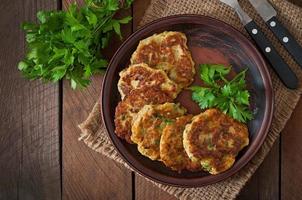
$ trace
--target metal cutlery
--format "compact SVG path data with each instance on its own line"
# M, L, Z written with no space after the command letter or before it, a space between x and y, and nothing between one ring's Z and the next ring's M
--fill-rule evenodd
M236 12L248 33L253 39L259 48L270 63L276 73L281 80L284 84L286 86L291 89L296 89L298 86L298 80L296 75L295 74L281 57L271 43L266 37L255 22L243 11L237 0L219 0L222 2L233 8Z
M297 63L302 69L302 48L295 39L285 27L280 23L276 17L277 13L275 9L272 6L267 0L249 0L250 2L266 23L266 24L278 39L292 56Z

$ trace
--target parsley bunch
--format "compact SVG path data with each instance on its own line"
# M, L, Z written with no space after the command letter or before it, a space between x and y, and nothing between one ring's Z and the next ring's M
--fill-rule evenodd
M128 8L131 4L133 0L128 0L124 1L124 5L120 5L118 0L85 0L85 5L79 9L75 3L70 5L67 11L41 11L37 13L38 24L32 23L24 23L22 28L26 31L27 53L26 57L17 65L27 79L39 79L56 82L64 78L69 79L73 89L80 87L86 87L90 82L90 78L93 74L101 72L107 67L108 62L101 54L100 50L107 47L111 36L114 32L121 38L120 24L125 24L132 20L130 16L120 19L113 19L116 12L122 8Z
M200 77L203 81L206 87L196 86L189 87L192 91L192 99L199 104L200 108L203 109L215 107L220 109L226 114L241 122L246 122L252 119L252 113L249 108L249 99L250 95L248 90L246 88L245 75L247 70L242 71L236 75L233 79L229 81L226 77L229 73L231 69L230 67L226 67L222 65L216 65L204 64L200 66Z

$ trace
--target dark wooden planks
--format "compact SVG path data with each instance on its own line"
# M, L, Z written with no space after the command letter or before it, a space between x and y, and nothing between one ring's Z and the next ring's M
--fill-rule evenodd
M133 27L134 31L137 30L137 29L142 18L151 1L152 0L136 0L135 2L134 0L133 7Z
M135 193L136 200L145 200L149 199L162 200L176 200L177 198L169 194L148 181L144 178L140 176L136 175L136 195Z
M88 115L99 96L102 77L94 77L94 79L90 87L82 91L73 91L70 87L68 81L64 82L63 107L63 199L131 199L131 175L130 171L113 161L90 149L82 142L77 141L81 131L77 128L77 124L81 123Z
M69 82L64 81L63 88L63 199L80 199L123 199L128 200L132 198L132 182L131 171L127 169L123 166L110 159L109 159L87 147L83 142L79 142L80 131L77 126L80 123L85 120L94 105L98 99L101 91L102 77L101 75L93 77L91 85L84 90L79 90L75 91L70 88ZM110 46L105 53L108 58L112 56L122 42L116 37L111 42ZM132 32L132 24L122 26L122 32L125 38ZM127 16L132 14L131 9L121 12L117 17ZM67 0L62 2L65 9L71 1Z
M302 198L302 170L301 172L302 164L302 153L301 155L302 149L302 124L301 126L302 118L302 101L301 99L291 118L282 133L281 138L282 138L281 145L281 199L286 200L294 200Z
M279 197L279 174L280 168L279 164L280 158L279 151L280 143L280 139L277 139L271 150L268 155L247 184L242 190L237 198L238 200L255 199L263 200L268 199L272 199L277 200Z
M29 0L20 1L14 0L3 0L0 5L0 36L1 40L0 57L0 103L0 177L0 199L60 199L61 195L60 176L59 123L59 96L57 84L44 84L40 81L31 81L25 80L17 69L17 63L23 57L25 48L24 34L20 27L21 22L25 20L35 21L37 10L44 9L56 9L57 3L52 0L39 1Z

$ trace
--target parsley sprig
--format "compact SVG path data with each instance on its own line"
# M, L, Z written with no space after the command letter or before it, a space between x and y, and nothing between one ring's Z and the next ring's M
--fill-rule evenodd
M45 81L51 81L56 82L64 78L69 79L73 89L86 87L90 82L90 77L94 74L104 71L106 69L108 62L101 54L101 50L107 47L112 34L115 33L122 39L120 24L125 24L132 20L130 16L120 19L115 19L114 16L117 11L122 8L129 8L133 0L126 0L122 6L118 0L85 0L85 5L80 8L74 3L70 5L67 11L41 11L37 13L38 23L24 23L22 26L26 33L27 53L24 59L18 64L18 68L22 71L23 75L29 79L41 79Z
M225 113L237 120L244 123L252 119L253 115L249 108L249 99L250 95L246 87L245 77L247 69L242 71L235 76L231 81L227 80L226 76L230 73L231 67L226 67L222 65L210 64L204 64L200 66L200 77L203 81L206 87L196 86L189 87L192 91L192 99L199 104L200 108L203 109L215 107L220 109Z

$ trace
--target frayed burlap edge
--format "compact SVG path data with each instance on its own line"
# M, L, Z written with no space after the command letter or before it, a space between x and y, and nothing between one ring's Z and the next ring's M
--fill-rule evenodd
M168 193L182 199L231 199L235 198L242 188L262 162L281 132L290 116L298 101L301 93L301 88L298 90L290 92L281 87L283 87L279 80L273 75L272 76L275 93L275 105L279 105L275 111L271 128L267 137L262 147L253 159L238 173L232 177L222 182L199 188L180 188L159 184L147 179ZM89 147L122 164L127 168L131 169L123 160L117 152L107 136L106 131L101 121L100 103L97 103L90 114L86 121L79 125L82 133L79 139L84 141ZM167 13L167 5L176 2L172 0L152 0L149 7L146 12L144 17L140 24L141 25L145 24L164 15L168 15L172 8ZM289 10L297 12L302 10L301 9L287 2L282 3L282 7L284 3L286 12ZM281 55L292 64L292 59L288 59L288 55L281 50ZM294 35L300 43L302 39L302 35L294 32ZM301 81L302 74L295 68ZM272 2L281 4L278 0L272 0ZM179 11L175 11L175 14L179 14ZM277 48L279 51L280 48L277 43Z

